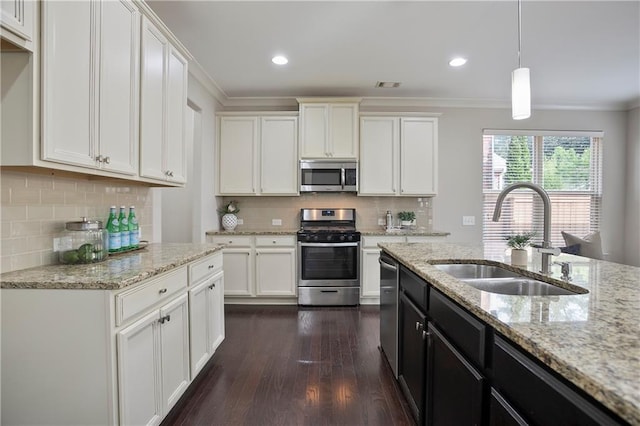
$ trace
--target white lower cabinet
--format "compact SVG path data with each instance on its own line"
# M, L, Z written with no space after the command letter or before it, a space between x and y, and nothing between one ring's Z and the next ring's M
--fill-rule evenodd
M189 290L190 317L191 371L194 378L204 366L223 340L225 335L224 326L224 273L220 271Z
M155 425L160 424L213 354L224 338L224 282L222 252L215 253L121 290L3 289L2 311L2 424L23 425L46 424Z
M264 297L273 302L276 297L283 298L284 302L296 300L296 240L294 235L286 235L228 236L208 236L209 242L227 245L223 251L225 278L225 288L224 292L227 302L235 298L247 302L246 298L251 298L257 301Z
M374 304L379 302L380 292L380 267L378 261L379 260L380 248L376 245L379 243L431 242L440 241L447 237L437 236L363 236L361 244L362 249L361 256L361 304Z

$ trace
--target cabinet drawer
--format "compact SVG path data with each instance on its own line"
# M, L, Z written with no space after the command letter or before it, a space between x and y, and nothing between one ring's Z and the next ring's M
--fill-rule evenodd
M233 247L250 247L253 242L253 237L249 236L235 236L232 235L228 236L216 236L212 237L211 242L218 244L224 244L228 247L232 246Z
M256 236L256 246L265 247L279 247L283 246L294 247L295 245L295 236Z
M401 243L405 242L405 236L363 236L362 239L362 246L364 247L377 248L378 243Z
M431 318L465 356L469 357L478 367L485 367L486 337L486 325L474 318L457 305L435 289L431 289L430 296L428 313Z
M203 259L188 266L189 270L189 285L193 285L221 270L223 265L223 257L221 252L219 252L208 256Z
M428 290L427 283L412 272L401 266L400 271L400 287L410 300L418 306L423 312L427 312L427 300Z
M593 403L549 372L514 346L499 336L496 336L493 351L493 370L494 378L493 385L517 412L530 424L549 425L612 425L625 424L621 420L615 419L598 406L595 400Z
M116 326L120 326L129 319L143 312L157 303L164 300L168 299L173 295L186 288L187 284L187 267L184 266L177 269L138 285L115 296L116 316Z

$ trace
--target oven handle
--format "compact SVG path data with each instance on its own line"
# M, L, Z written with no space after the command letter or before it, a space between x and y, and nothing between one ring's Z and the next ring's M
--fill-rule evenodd
M300 247L358 247L359 243L358 242L346 243L304 243L300 242L298 243Z

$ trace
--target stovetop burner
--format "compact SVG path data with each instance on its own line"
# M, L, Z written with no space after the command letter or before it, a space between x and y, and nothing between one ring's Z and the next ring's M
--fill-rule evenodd
M301 209L301 228L298 232L298 241L315 242L356 242L360 241L360 233L356 231L355 220L355 209Z

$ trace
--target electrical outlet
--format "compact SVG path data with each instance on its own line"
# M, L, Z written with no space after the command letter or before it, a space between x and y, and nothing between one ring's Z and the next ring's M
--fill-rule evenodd
M465 226L474 226L475 224L475 216L463 216L462 219L462 225Z
M237 224L239 225L243 225L243 219L238 218L237 220Z
M378 221L378 225L381 226L385 226L386 224L386 220L383 218L379 218Z
M282 220L280 219L272 219L272 225L275 226L281 226L282 224Z

